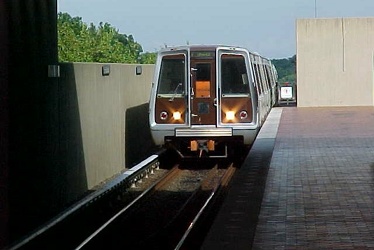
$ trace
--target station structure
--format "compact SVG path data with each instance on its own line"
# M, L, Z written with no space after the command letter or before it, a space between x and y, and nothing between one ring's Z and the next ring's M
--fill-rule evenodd
M207 236L201 249L374 249L374 241L374 111L374 107L320 107L316 108L278 107L272 110L260 132L249 154L232 183L227 196Z
M335 247L339 249L373 249L374 222L373 218L374 166L374 130L374 83L373 76L374 18L316 18L296 20L297 68L297 107L277 107L272 110L230 191L228 198L209 233L203 247L228 248L240 247L260 249L279 247L290 249L310 249ZM141 117L133 114L145 109L152 80L153 65L144 65L140 74L138 65L59 64L57 54L57 1L32 1L15 0L0 2L0 137L0 248L14 241L58 213L66 206L96 185L119 172L126 165L126 132L132 123L138 125ZM100 143L94 143L92 135L100 136Z

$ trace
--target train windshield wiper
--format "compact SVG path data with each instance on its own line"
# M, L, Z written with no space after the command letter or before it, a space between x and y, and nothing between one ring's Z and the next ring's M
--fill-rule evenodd
M173 101L175 97L180 86L182 86L182 83L178 83L178 84L175 89L173 93L173 95L169 100L171 103Z

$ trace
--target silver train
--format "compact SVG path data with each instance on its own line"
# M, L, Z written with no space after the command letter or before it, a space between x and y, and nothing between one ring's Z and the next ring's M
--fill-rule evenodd
M276 91L277 73L271 61L244 48L218 45L200 45L166 48L159 51L155 68L154 80L152 86L149 106L149 117L151 133L155 144L174 149L183 157L225 157L234 156L237 150L250 146L254 141L259 130L277 99Z

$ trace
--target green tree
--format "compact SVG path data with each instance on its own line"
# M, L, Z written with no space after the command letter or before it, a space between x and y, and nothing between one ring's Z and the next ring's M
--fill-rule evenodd
M150 52L145 52L147 53L142 53L140 56L139 63L144 64L155 64L156 62L157 57L157 53L155 51L154 53Z
M271 60L275 67L276 67L278 74L278 82L296 82L296 55L293 56L289 58L279 59L275 59Z
M120 63L138 63L142 49L141 45L135 41L132 35L121 34L113 27L108 23L104 23L100 22L99 26L97 27L91 23L90 26L84 23L80 17L72 17L68 14L59 12L58 15L58 42L59 60L62 62L87 62Z
M87 25L83 23L81 17L76 17L72 18L69 14L65 13L58 13L58 18L57 22L58 28L58 43L59 61L66 62L81 62L85 61L88 62L92 61L92 56L89 52L91 48L92 41Z

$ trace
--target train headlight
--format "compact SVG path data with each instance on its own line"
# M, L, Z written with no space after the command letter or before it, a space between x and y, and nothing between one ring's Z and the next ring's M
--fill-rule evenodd
M168 117L168 115L166 111L162 111L160 114L160 119L162 120L166 120Z
M176 121L177 120L181 119L181 113L178 111L174 112L173 113L173 117Z
M226 119L229 120L234 120L235 118L235 112L233 111L227 111L226 114Z
M247 118L248 117L248 113L244 110L240 112L240 118L243 120Z

